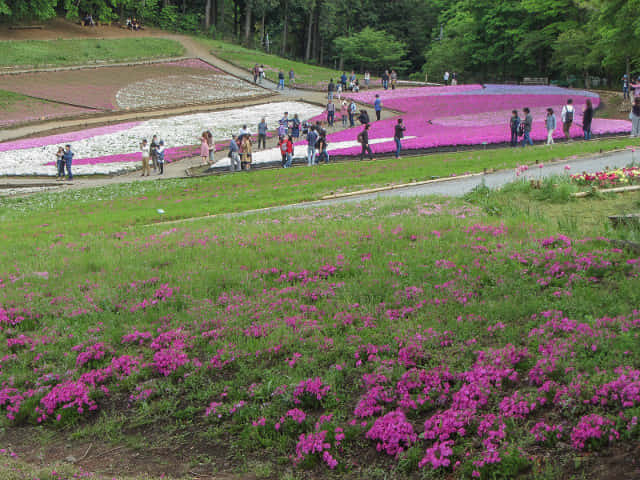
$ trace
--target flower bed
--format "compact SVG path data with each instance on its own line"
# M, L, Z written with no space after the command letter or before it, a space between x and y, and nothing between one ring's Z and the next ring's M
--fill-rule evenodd
M404 112L402 116L406 127L406 134L417 138L403 141L403 149L429 149L442 147L508 143L510 139L509 118L513 109L518 110L521 117L523 107L530 107L534 120L531 138L535 141L546 141L547 135L545 124L546 108L550 107L554 109L558 123L554 138L563 138L560 112L567 99L573 98L576 111L570 133L573 138L582 136L582 112L587 99L591 100L595 109L599 106L600 100L597 94L582 90L572 90L551 86L522 86L500 85L462 85L449 87L422 87L405 89L368 91L348 95L356 101L371 104L379 94L384 107ZM369 139L388 138L388 141L376 144L372 149L377 153L387 153L395 150L393 138L397 117L371 123ZM592 134L597 135L627 133L630 129L630 121L601 119L596 116L592 124ZM361 126L329 135L329 144L356 139ZM358 144L348 148L330 148L330 153L340 155L353 155L361 152Z
M592 186L600 188L610 188L622 186L636 185L640 184L640 167L632 167L628 168L623 168L612 170L606 170L601 172L576 174L571 176L572 181L581 186Z
M317 115L322 108L299 102L276 102L251 107L149 120L142 122L133 122L44 137L0 143L0 175L55 175L55 154L58 147L70 143L75 154L73 162L75 174L106 174L136 168L140 162L139 142L145 137L149 142L155 133L166 144L166 161L172 161L197 155L200 135L204 130L211 130L215 138L224 145L218 148L225 148L230 137L246 123L254 132L261 118L266 117L273 129L284 111L296 113L303 119Z

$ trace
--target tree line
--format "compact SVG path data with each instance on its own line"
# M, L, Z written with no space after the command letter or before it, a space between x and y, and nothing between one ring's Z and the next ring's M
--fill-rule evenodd
M591 75L618 80L623 72L635 73L640 63L634 47L640 39L640 0L0 0L0 18L6 21L43 20L58 15L76 18L88 13L101 22L117 21L133 15L146 24L191 33L202 33L219 38L231 39L252 48L268 49L272 53L342 69L370 69L377 73L386 68L393 68L406 75L439 79L444 71L455 71L464 81L514 81L526 76L542 76L554 78L578 77L588 85Z

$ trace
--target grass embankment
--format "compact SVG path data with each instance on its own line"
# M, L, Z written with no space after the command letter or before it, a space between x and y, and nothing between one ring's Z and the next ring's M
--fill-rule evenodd
M596 141L559 144L551 148L543 146L521 149L502 149L439 154L364 162L346 162L311 168L303 167L279 170L265 170L231 175L117 185L93 190L71 191L60 194L41 194L17 198L0 197L0 218L7 223L17 218L31 226L49 223L50 209L55 208L57 224L72 232L106 229L110 231L121 227L214 214L239 212L247 210L319 199L327 194L354 191L366 188L424 180L492 169L513 168L517 165L549 161L553 159L566 159L570 165L572 156L610 150L640 144L639 139L610 139ZM93 212L86 225L77 224L77 209ZM4 231L4 235L20 235L14 231ZM21 211L31 211L28 217L22 216ZM155 211L160 208L166 212L162 216Z
M61 66L80 65L98 63L112 63L150 59L174 57L184 55L184 48L180 43L172 40L142 37L143 38L107 39L86 39L39 41L0 41L0 67L25 66L39 67L44 66Z
M249 49L238 45L216 40L199 38L198 40L209 47L212 53L222 59L251 71L256 63L264 65L266 77L277 84L279 68L285 73L285 84L289 86L289 69L294 68L296 84L310 87L325 88L331 78L336 82L342 73L332 69L287 59L279 56Z
M173 475L216 476L222 471L272 478L470 478L474 470L484 478L588 478L616 467L619 479L632 475L634 451L640 432L631 418L640 414L633 381L640 354L636 308L640 303L640 272L634 254L616 249L599 237L609 235L605 214L640 206L640 194L570 201L565 187L548 186L536 192L519 183L498 194L479 190L465 200L407 199L247 216L240 219L210 219L175 227L127 228L134 216L152 207L181 208L191 217L216 201L250 207L271 198L273 187L284 182L280 171L186 183L168 182L96 190L41 196L39 201L15 203L8 229L0 233L0 305L8 309L0 317L0 344L10 345L0 373L5 390L1 440L23 457L36 458L42 444L55 444L78 459L93 442L96 455L121 447L93 467L116 476L139 455ZM31 429L25 443L12 434L18 425ZM203 187L231 181L224 194ZM580 422L601 422L600 437ZM302 433L316 442L323 455L299 438ZM450 439L434 455L438 434ZM13 407L13 420L5 419L7 400ZM596 211L600 221L579 221ZM578 221L560 221L568 210ZM620 365L632 369L621 381ZM542 438L531 430L542 421ZM614 395L628 395L624 408ZM290 178L312 172L291 170ZM437 466L443 456L452 462Z

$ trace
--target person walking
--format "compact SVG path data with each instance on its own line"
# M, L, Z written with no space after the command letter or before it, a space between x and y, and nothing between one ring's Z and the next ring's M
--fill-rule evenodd
M254 66L252 71L253 75L253 82L257 84L258 77L259 73L259 68L257 62Z
M366 71L364 74L364 80L366 88L369 89L370 81L371 77L370 72Z
M583 112L583 125L584 139L589 141L592 137L591 127L593 118L594 111L591 100L587 98L585 110Z
M378 93L375 95L374 108L377 122L378 120L379 122L381 118L382 102Z
M262 148L266 148L266 140L268 128L266 121L267 120L263 117L258 125L258 149L260 149L262 144Z
M262 83L262 79L265 77L264 67L265 66L261 65L258 68L258 83L260 84Z
M510 125L511 139L510 143L513 148L518 144L518 132L520 124L520 119L517 110L513 110L510 119Z
M365 152L367 152L370 160L374 160L373 153L369 144L369 138L368 134L370 126L369 124L365 124L364 128L358 136L357 140L361 144L362 148L360 156L360 160L363 161Z
M391 89L394 90L396 89L397 79L397 74L395 70L392 70L390 75Z
M357 111L357 107L354 101L352 100L349 106L349 119L350 127L354 127L355 126L355 122L354 118Z
M400 159L401 145L401 140L404 136L404 133L406 129L405 125L403 123L403 119L399 118L394 128L394 141L396 145L396 151L395 155L396 159Z
M209 151L209 147L207 141L207 137L206 132L203 132L200 138L201 143L200 148L200 154L202 161L202 165L207 165L208 163Z
M315 126L312 125L309 129L307 136L308 150L307 161L308 159L308 166L311 166L315 164L316 143L318 139L318 134L317 134Z
M623 96L623 100L628 100L630 99L629 90L629 79L627 75L628 74L624 74L622 78Z
M571 141L570 131L573 121L574 117L575 109L572 104L573 104L573 99L568 99L566 104L564 105L561 113L561 117L563 125L563 131L565 136L568 141Z
M334 125L335 113L335 104L330 100L327 105L327 121L329 126L331 127Z
M327 88L328 96L328 101L332 101L333 99L335 89L335 85L332 78L330 81Z
M293 88L295 85L295 73L292 67L289 72L289 84L290 88Z
M58 149L56 155L56 170L57 172L56 176L56 180L64 180L65 173L64 175L65 164L63 158L64 154L64 150L65 151L63 147L58 147Z
M547 140L546 145L554 145L553 135L557 125L556 117L554 113L552 108L547 108L547 114L545 122L547 133Z
M244 135L240 147L240 157L241 169L247 171L251 170L252 154L252 141L250 135Z
M142 176L150 176L150 167L149 163L150 157L150 149L147 140L143 139L140 145L142 164Z
M640 97L635 97L633 105L631 111L629 115L629 119L633 122L632 123L631 137L636 137L640 136Z
M458 83L457 76L456 72L452 72L451 77L451 84L452 86L456 86Z
M448 85L449 83L449 79L450 75L448 71L445 71L444 76L443 74L444 85Z
M286 139L284 137L280 136L279 138L278 145L281 155L281 164L284 169L286 164L287 143Z
M362 109L358 118L358 119L362 125L370 123L370 119L368 113L365 109Z
M522 146L525 147L527 143L530 145L534 145L530 135L532 130L533 118L528 107L524 107L523 111L525 115L523 122L523 135Z
M284 90L284 85L285 79L283 71L280 68L278 75L278 84L277 89Z
M319 152L318 159L318 165L324 160L327 165L329 162L329 157L327 147L326 132L323 133L325 134L321 134L316 144L316 147Z
M382 88L383 86L384 90L388 90L389 80L389 73L386 69L381 78L382 84Z
M340 82L342 86L342 91L345 91L347 87L347 77L346 72L343 72L343 73L340 78Z
M156 171L158 167L157 156L158 140L157 135L153 135L152 140L150 144L150 150L152 165L154 172Z
M211 131L208 130L205 132L206 134L208 149L208 165L213 165L215 162L215 142Z
M165 145L163 140L160 140L158 144L157 151L158 160L159 175L163 175L164 171L165 155Z
M286 159L285 168L290 168L292 165L292 163L294 151L293 141L292 136L289 136L286 141Z
M237 143L237 136L233 134L229 146L230 170L232 172L240 170L240 166L239 147Z
M67 144L64 151L63 155L63 159L67 170L68 175L68 179L69 181L73 180L72 169L71 171L72 166L72 162L74 154L71 149L71 145Z
M348 116L348 106L346 101L342 101L340 112L341 117L342 121L342 126L345 127L347 126Z
M291 137L296 141L298 140L300 136L300 132L301 122L299 118L298 114L294 114L294 118L290 121L291 125Z

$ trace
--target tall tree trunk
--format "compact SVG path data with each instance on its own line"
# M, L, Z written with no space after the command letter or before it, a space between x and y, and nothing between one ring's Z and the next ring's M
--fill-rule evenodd
M309 13L309 19L307 31L306 45L305 56L305 62L308 62L310 58L311 50L311 46L313 27L313 9L311 9Z
M234 7L234 38L237 40L239 33L238 25L239 25L238 5L237 0L234 0L233 9Z
M206 0L205 7L204 21L205 29L208 33L208 31L211 25L211 14L212 0Z
M265 35L265 20L266 12L263 11L261 22L261 36L260 45L264 45Z
M284 15L283 28L282 39L280 49L280 56L285 56L286 47L287 41L288 27L289 13L288 9L289 5L288 4L288 0L284 0L283 11L284 9Z
M251 30L252 9L253 7L252 0L247 0L245 4L245 15L244 38L244 44L249 47L249 42Z
M217 0L216 4L218 9L217 14L216 27L218 31L225 31L224 24L224 23L225 0Z
M587 89L591 88L590 82L590 78L588 70L585 70L584 74L585 76L585 88Z
M210 23L211 25L215 25L217 21L218 15L218 0L212 0L212 5L210 13Z
M319 60L320 53L320 0L317 0L314 15L314 24L313 43L312 54L313 58L317 61Z
M182 14L184 15L186 12L186 8L187 4L186 0L183 0L182 3Z
M344 57L341 55L339 59L338 71L343 71L344 69Z
M320 41L320 49L319 60L319 64L322 65L324 64L324 40L321 36Z

